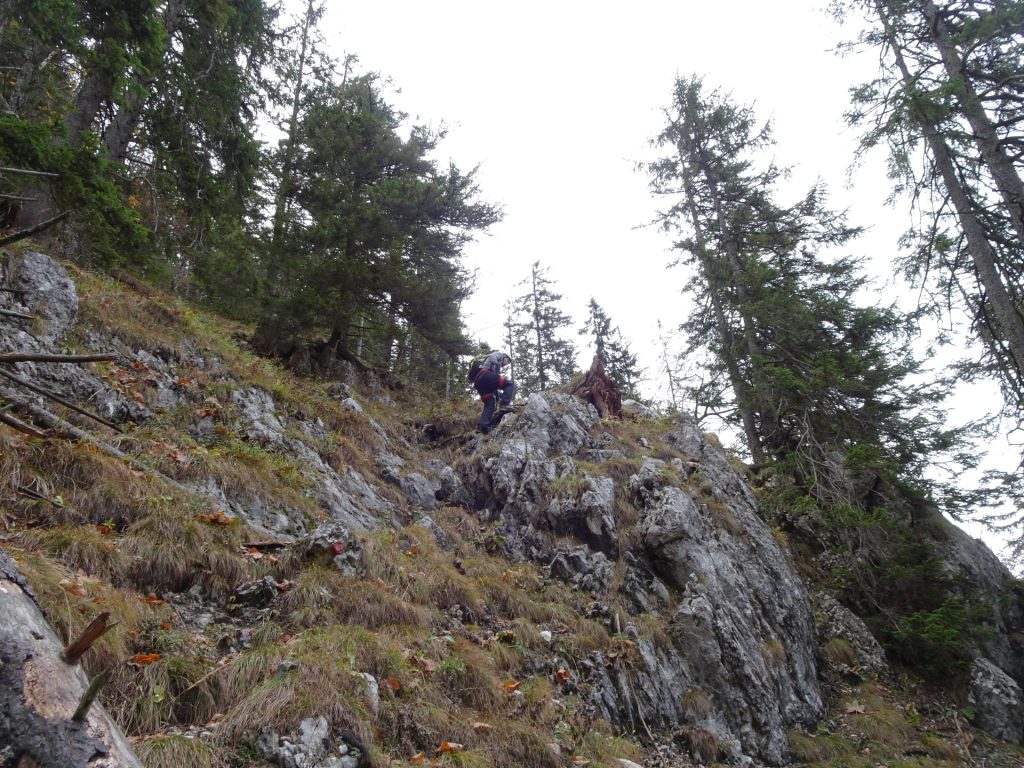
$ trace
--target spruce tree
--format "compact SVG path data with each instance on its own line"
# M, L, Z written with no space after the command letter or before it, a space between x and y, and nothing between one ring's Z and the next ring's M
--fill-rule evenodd
M595 299L591 298L586 319L577 332L582 336L591 336L593 343L595 356L601 360L607 374L617 385L620 393L624 399L636 399L638 395L637 388L641 375L636 354L630 351L628 343L623 339L619 328L612 325L612 321Z
M915 208L914 225L903 240L908 250L901 264L907 274L929 291L933 311L963 310L985 351L984 366L963 365L960 372L969 380L981 372L995 376L1003 388L1007 412L1019 417L1024 411L1024 221L1024 46L1020 32L1024 25L1024 1L966 3L929 0L845 0L834 5L839 17L859 12L869 23L858 44L879 52L880 68L877 79L853 89L849 122L864 129L862 149L882 144L888 148L890 175Z
M818 184L792 206L777 204L775 186L785 171L768 162L758 169L759 154L772 142L769 127L757 125L751 109L734 105L722 92L708 92L698 78L677 81L666 127L656 141L668 154L650 167L653 191L674 201L661 217L662 225L678 234L682 262L693 265L689 288L697 306L685 326L693 348L707 348L715 365L714 375L729 381L728 419L743 430L749 454L757 465L780 465L816 498L834 500L848 496L847 472L853 467L868 468L893 482L920 482L928 447L946 438L925 417L938 395L909 386L906 378L917 366L904 350L909 329L905 318L891 309L858 306L855 299L865 285L855 259L835 253L858 233L840 215L826 209L824 189Z
M515 345L514 360L519 360L516 372L517 382L525 393L543 391L553 386L567 382L577 370L573 343L562 335L571 325L571 318L558 306L563 297L553 291L554 284L547 275L547 269L541 267L539 261L532 264L530 276L520 284L526 287L526 293L512 300L509 327Z

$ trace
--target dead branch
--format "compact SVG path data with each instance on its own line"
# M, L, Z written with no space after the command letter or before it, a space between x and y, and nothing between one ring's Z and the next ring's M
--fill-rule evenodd
M111 353L80 355L70 355L39 353L32 353L14 352L0 354L0 363L37 362L72 363L99 362L107 362L116 360L116 355Z
M118 623L107 624L111 614L107 612L103 612L92 621L83 631L79 637L65 648L63 654L64 660L69 664L77 664L80 659L92 646L99 639Z
M39 198L22 196L7 194L0 193L0 199L4 200L8 200L18 202L37 202Z
M23 422L6 412L6 409L0 412L0 422L8 426L17 431L35 438L46 439L48 436L44 433Z
M0 316L12 317L15 318L29 320L34 320L33 316L9 310L0 309Z
M69 211L64 211L56 216L24 229L18 231L4 237L0 238L0 247L26 238L45 230L61 221L69 215Z
M123 461L130 466L167 484L176 490L190 496L197 492L188 488L177 481L148 466L132 456L89 434L49 411L37 405L19 400L11 393L0 390L0 396L15 403L19 407L25 410L42 425L49 429L60 430L66 438L86 442L93 445L101 452Z
M89 710L101 690L110 678L111 674L109 670L104 670L97 675L90 683L83 695L77 708L72 717L72 720L77 723L83 722L87 719Z
M36 393L55 401L72 410L104 425L119 433L124 433L121 428L98 415L76 405L65 399L55 393L1 368L0 375Z
M59 174L49 172L35 171L26 169L22 169L10 167L0 167L0 173L9 173L42 177L47 178L59 178Z

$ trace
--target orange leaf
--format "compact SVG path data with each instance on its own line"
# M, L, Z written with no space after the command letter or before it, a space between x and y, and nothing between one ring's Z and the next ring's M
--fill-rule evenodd
M161 654L157 653L137 653L132 657L130 661L135 664L142 665L147 665L153 663L161 658Z
M113 529L109 526L105 524L99 524L94 527L100 534L104 536L109 536L114 533Z
M80 582L67 579L62 579L59 583L60 587L70 594L77 596L82 596L86 595L86 590Z
M554 675L556 682L560 684L564 682L571 677L571 673L567 670L563 668L561 668L556 671Z
M423 763L425 758L425 753L421 751L415 755L410 758L409 763L412 765L419 765Z
M145 597L145 601L152 606L158 606L166 604L166 601L157 597L154 593L150 593Z
M501 683L501 688L510 693L515 691L519 689L522 685L521 681L511 679Z
M436 751L437 754L455 752L464 749L464 745L460 743L448 742L450 741L444 741Z
M401 684L395 677L389 677L384 679L384 683L386 687L390 689L392 692L397 694L401 689Z

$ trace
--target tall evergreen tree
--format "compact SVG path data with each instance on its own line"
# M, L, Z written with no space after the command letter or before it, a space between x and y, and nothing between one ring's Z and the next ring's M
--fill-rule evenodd
M656 142L669 153L650 167L654 192L674 198L661 223L682 236L677 246L694 269L689 285L697 306L686 325L694 349L708 345L718 376L727 378L731 391L731 420L744 431L749 453L757 464L781 463L791 468L795 479L822 499L844 494L843 464L869 466L891 478L920 478L927 447L944 437L909 418L908 409L929 407L933 399L929 392L908 386L905 378L916 366L902 350L907 328L901 316L889 310L856 306L855 297L864 284L854 259L823 254L845 244L858 232L824 207L824 191L817 185L792 207L774 202L774 185L784 172L770 163L759 171L755 165L759 152L771 142L769 128L756 126L752 110L734 105L720 92L707 92L699 79L677 80L667 126Z
M588 307L588 315L578 333L582 336L590 336L593 341L595 355L601 360L607 374L616 383L623 398L637 399L638 395L637 388L641 375L636 354L630 351L628 343L623 339L619 328L612 325L612 321L595 299L591 298Z
M366 75L323 86L300 118L292 168L297 182L289 202L290 220L287 235L274 246L281 260L276 264L277 292L266 312L261 337L283 340L305 331L327 330L329 350L343 358L391 371L404 356L411 332L452 356L465 353L469 347L462 330L459 309L470 288L469 277L459 261L462 249L476 231L484 230L501 217L497 207L480 201L474 171L465 174L455 167L439 168L430 155L443 135L415 125L403 136L404 115L396 112L380 96L376 76Z
M554 284L547 275L547 270L536 261L531 267L531 275L520 284L526 287L526 292L511 302L512 318L508 326L515 345L512 358L519 361L516 365L516 380L523 393L538 392L568 381L576 371L575 349L572 343L562 335L571 325L571 318L558 306L563 297L553 291Z
M878 78L853 90L849 121L866 129L861 144L866 149L882 143L889 149L890 173L920 212L920 222L903 240L911 249L902 263L908 274L931 290L936 309L962 308L986 350L984 371L994 374L1003 387L1008 413L1024 414L1024 246L1024 40L1024 3L1019 0L987 0L967 3L956 0L844 0L836 4L838 16L859 11L870 24L858 42L881 52ZM960 369L967 379L977 375L979 368L971 364Z

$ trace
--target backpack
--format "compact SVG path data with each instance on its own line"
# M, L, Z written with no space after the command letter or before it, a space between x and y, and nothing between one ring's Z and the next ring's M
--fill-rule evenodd
M481 355L474 358L471 362L467 375L468 381L475 382L482 368L487 355Z

